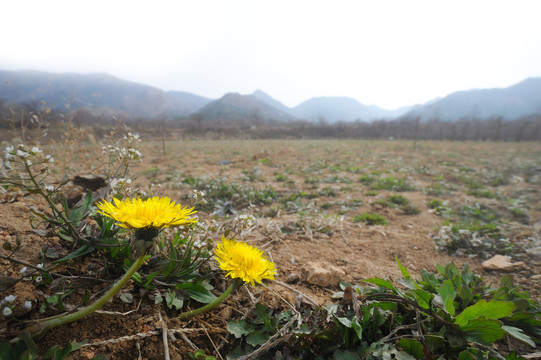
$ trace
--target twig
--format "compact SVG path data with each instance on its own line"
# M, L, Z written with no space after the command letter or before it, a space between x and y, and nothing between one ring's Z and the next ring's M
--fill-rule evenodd
M220 359L224 360L215 344L208 332L206 328L204 326L203 329L204 330L212 345L213 346L216 353Z
M168 343L168 338L167 333L168 335L168 329L166 323L164 322L160 312L158 312L159 321L160 321L162 328L162 338L164 346L164 354L165 360L170 360L170 357Z
M537 353L533 353L525 355L520 355L523 357L527 359L541 359L541 352L535 352Z
M185 334L185 333L180 332L182 333L179 334L182 340L187 343L189 347L196 351L200 349L188 339Z
M93 346L105 345L107 344L116 343L144 338L150 336L159 335L161 331L157 330L153 330L146 332L142 333L138 333L113 339L110 339L93 343L83 344L82 347ZM169 329L170 332L180 334L199 332L204 330L204 328L191 328L189 329Z
M349 245L349 243L345 236L343 235L342 230L339 230L339 232L344 241L346 245Z
M278 284L291 290L299 294L299 295L303 295L304 300L305 299L311 304L316 307L319 307L319 304L312 299L308 296L302 292L287 284L277 280L275 280L274 283Z

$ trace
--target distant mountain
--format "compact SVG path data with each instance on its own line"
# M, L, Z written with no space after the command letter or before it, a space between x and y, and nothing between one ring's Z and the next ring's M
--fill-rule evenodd
M292 110L292 109L286 106L277 100L276 100L261 90L256 90L256 91L252 93L252 95L261 101L287 114L293 115Z
M254 95L243 95L236 93L228 93L221 98L209 103L194 113L189 117L202 117L207 120L234 121L248 119L257 123L258 120L273 121L277 121L281 122L294 119L291 115L274 107L263 101ZM260 92L260 96L265 93Z
M292 109L292 113L298 117L310 120L325 120L330 122L341 121L352 121L356 120L369 121L377 119L391 119L406 113L410 107L403 108L393 111L389 111L378 107L374 105L367 106L352 98L344 97L318 97L307 100Z
M509 120L515 120L526 115L537 114L541 114L541 78L529 78L519 83L506 88L484 89L478 89L456 92L445 97L416 108L403 116L406 117L419 117L422 121L426 121L434 119L455 121L461 119L476 119L483 120L495 117L499 117Z
M164 114L178 116L186 115L195 111L211 100L196 95L182 92L166 92L158 88L119 79L111 75L98 73L92 74L52 73L33 71L0 71L0 99L17 103L45 102L54 108L63 109L70 103L73 109L87 108L94 109L107 109L112 112L123 113L134 116L153 117Z

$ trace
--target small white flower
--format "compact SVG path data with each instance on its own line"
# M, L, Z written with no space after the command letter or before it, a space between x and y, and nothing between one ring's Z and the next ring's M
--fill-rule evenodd
M42 152L42 150L41 150L37 147L34 146L31 150L32 155L33 154L36 154Z
M55 191L54 190L54 187L50 185L45 187L46 191L51 192Z
M28 156L28 153L19 149L18 149L16 153L17 155L18 156L22 158L24 158Z
M42 281L42 277L41 276L37 276L35 280L36 283L40 283Z
M54 158L50 155L46 155L46 159L45 157L46 162L52 163L54 162Z
M14 295L10 295L6 296L2 302L3 303L12 303L16 300L16 296Z
M12 153L14 149L14 148L13 146L9 146L5 148L5 152L8 153Z
M26 301L25 301L23 305L23 309L27 310L31 309L32 305L32 302L28 300Z
M5 316L6 317L11 315L12 313L12 309L8 307L5 307L2 311L3 316Z
M21 275L24 275L26 273L27 269L26 265L25 267L23 267L20 271Z

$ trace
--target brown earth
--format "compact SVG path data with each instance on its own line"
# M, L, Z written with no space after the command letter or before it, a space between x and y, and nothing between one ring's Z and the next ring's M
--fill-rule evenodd
M243 232L243 240L260 248L275 262L278 270L277 282L270 282L267 287L244 287L213 311L190 322L182 322L175 318L176 313L161 305L154 305L147 295L134 292L134 303L126 304L117 297L101 310L117 313L97 313L77 322L51 330L43 339L36 341L41 352L53 345L85 340L91 345L71 354L70 359L88 359L97 354L104 354L113 359L163 359L164 351L161 327L179 330L168 343L171 359L186 358L190 342L219 358L225 356L233 339L226 331L227 320L241 318L256 299L271 307L285 309L302 293L306 300L324 306L332 301L331 295L339 290L338 283L325 287L309 284L302 275L311 262L328 269L332 265L344 272L340 279L356 285L373 276L396 281L401 275L394 257L398 257L416 278L423 269L434 272L436 265L452 261L461 268L465 263L488 282L496 285L505 272L483 270L481 263L486 258L475 254L452 255L436 247L433 238L445 219L428 206L432 199L445 200L453 208L475 203L484 204L508 216L509 198L519 199L527 221L509 220L509 238L518 244L511 253L513 260L525 262L513 274L516 281L539 300L541 292L539 256L526 254L525 249L540 246L541 216L541 150L538 143L476 143L438 142L420 143L415 150L410 142L333 141L197 141L167 142L165 156L160 142L143 142L141 149L145 160L131 169L135 185L157 196L168 196L181 203L193 188L182 181L187 178L224 179L225 183L245 185L254 192L272 186L278 197L271 203L252 206L242 201L231 201L235 214L250 213L256 217L256 224ZM65 243L52 234L36 233L31 226L29 206L45 210L45 202L15 189L8 189L0 206L0 241L10 243L15 249L17 236L23 245L9 260L0 259L0 276L18 278L23 264L37 265L43 261L42 250L51 246L67 252ZM21 328L14 319L26 320L42 316L37 312L48 290L35 282L20 281L12 287L0 290L0 299L12 293L17 296L14 317L1 319L0 338L10 338ZM103 169L95 158L100 149L82 145L67 153L60 148L46 147L43 152L52 153L70 176L93 173L101 176ZM414 187L412 191L399 192L421 211L410 216L402 210L378 205L377 200L399 193L391 190L372 190L370 183L358 181L364 174L377 178L401 178ZM100 282L85 282L64 301L68 304L78 304L87 289L97 292L104 287ZM382 214L389 224L371 226L354 220L354 216L367 211ZM80 275L91 259L87 258L53 269L64 274ZM478 197L467 193L472 180L498 195L494 198ZM220 224L231 222L231 218L200 211L198 216L208 224L213 218ZM33 301L32 311L22 311L22 305L27 300ZM130 284L124 291L134 290ZM10 252L2 249L3 257ZM502 177L505 181L491 181Z

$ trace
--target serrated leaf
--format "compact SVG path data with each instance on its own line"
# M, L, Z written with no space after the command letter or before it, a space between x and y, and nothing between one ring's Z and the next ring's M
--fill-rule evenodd
M524 342L535 348L535 343L528 335L524 334L523 330L519 328L511 326L503 325L502 328L505 332L519 340Z
M491 344L504 337L506 332L502 328L501 322L497 320L493 319L487 319L483 317L471 320L464 326L461 327L461 329L465 334L467 340L472 341L478 342L486 344Z
M252 346L256 346L264 344L271 336L270 334L257 332L251 332L246 338L246 342Z
M416 359L421 359L424 357L423 346L421 343L415 340L406 338L402 338L398 343L398 344L403 350Z
M245 320L237 320L239 321L232 320L227 323L226 327L229 333L233 334L237 339L241 338L242 336L250 334L251 331Z
M445 310L452 316L455 314L454 299L456 295L453 284L451 280L445 280L442 284L439 290L438 288L438 293L441 297L444 305Z
M483 299L468 307L455 318L455 323L462 327L470 321L481 317L482 316L487 319L497 319L508 316L511 316L516 307L516 305L512 302L495 300L487 302Z

